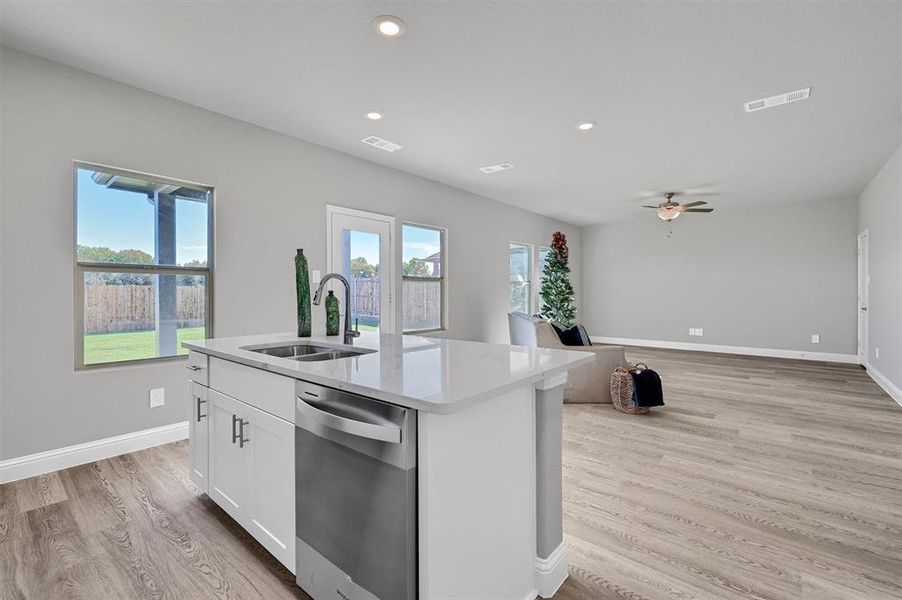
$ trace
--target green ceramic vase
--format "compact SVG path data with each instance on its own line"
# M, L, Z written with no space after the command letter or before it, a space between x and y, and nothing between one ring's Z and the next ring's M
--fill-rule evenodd
M337 297L335 297L332 290L329 290L325 300L326 322L326 335L333 336L339 334L340 322L339 302Z
M295 260L296 276L297 306L298 337L311 337L311 304L309 278L308 265L307 260L303 253L303 249L297 249Z

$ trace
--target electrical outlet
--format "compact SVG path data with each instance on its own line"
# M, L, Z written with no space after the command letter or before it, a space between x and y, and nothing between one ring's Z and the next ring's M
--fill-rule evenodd
M811 343L814 344L819 344L820 342L820 338L819 334L812 334L811 337Z
M703 328L697 328L696 331L696 335L700 337L704 336L703 335Z
M165 388L155 388L150 390L149 401L149 406L152 408L159 407L165 405Z
M695 329L693 328L689 328L689 336L694 336L695 334Z
M879 359L880 352L879 351L879 347L876 347L875 350L875 358L878 359Z

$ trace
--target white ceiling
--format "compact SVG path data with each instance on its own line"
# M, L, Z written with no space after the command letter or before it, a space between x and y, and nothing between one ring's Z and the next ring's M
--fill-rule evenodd
M856 196L902 139L902 3L757 3L735 4L536 2L416 2L199 3L5 2L0 6L0 43L517 206L579 224L608 221L640 213L635 196L643 190L717 185L721 193L708 201L718 208ZM811 86L811 100L745 115L744 101ZM396 14L407 22L407 33L398 40L384 40L371 30L374 16ZM389 154L359 142L371 134L402 144L404 149ZM516 168L486 176L477 167L512 162ZM574 124L585 119L599 123L590 133L578 132ZM374 123L363 116L369 109L383 112L386 119Z

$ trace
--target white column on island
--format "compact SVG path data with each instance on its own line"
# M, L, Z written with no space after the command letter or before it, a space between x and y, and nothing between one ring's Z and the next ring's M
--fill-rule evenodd
M551 598L568 576L568 557L563 538L562 489L563 390L568 374L564 372L546 378L535 385L536 419L536 589L542 598Z

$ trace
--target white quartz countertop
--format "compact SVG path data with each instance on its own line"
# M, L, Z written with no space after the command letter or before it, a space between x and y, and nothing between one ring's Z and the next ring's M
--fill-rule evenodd
M367 396L406 407L438 413L452 413L525 384L533 384L593 360L593 353L474 342L407 335L364 332L355 341L353 348L377 350L375 352L347 358L315 362L306 362L271 356L243 348L249 346L271 346L295 343L309 343L337 348L351 348L343 345L341 336L300 338L288 333L222 338L185 342L182 346L197 352L286 376Z

